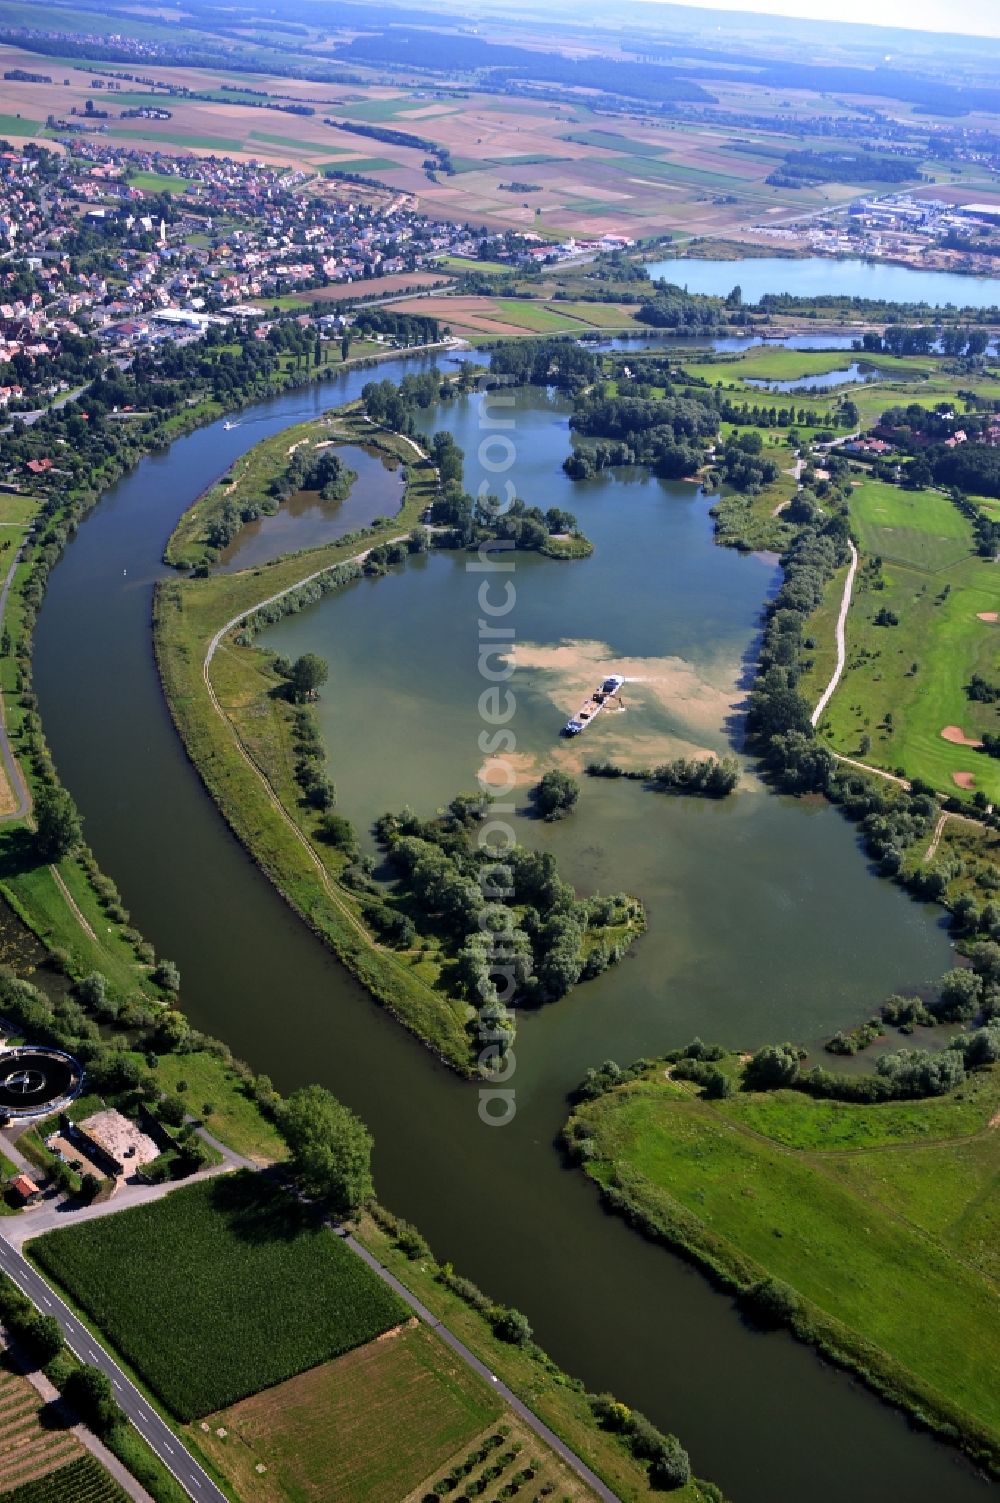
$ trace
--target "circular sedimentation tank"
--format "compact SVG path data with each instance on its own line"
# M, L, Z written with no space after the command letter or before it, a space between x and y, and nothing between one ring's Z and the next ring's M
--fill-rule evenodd
M83 1072L77 1061L64 1052L45 1046L18 1046L0 1051L0 1112L21 1117L47 1114L57 1110L76 1095L82 1082Z

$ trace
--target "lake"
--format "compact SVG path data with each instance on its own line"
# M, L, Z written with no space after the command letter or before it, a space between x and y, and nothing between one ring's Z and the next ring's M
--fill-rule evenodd
M749 257L732 261L689 258L674 258L646 263L650 278L662 278L693 293L726 296L738 283L745 302L754 303L767 294L787 294L801 297L836 295L910 303L977 308L1000 307L1000 278L984 278L946 272L924 271L894 264L813 256L801 258L781 257Z

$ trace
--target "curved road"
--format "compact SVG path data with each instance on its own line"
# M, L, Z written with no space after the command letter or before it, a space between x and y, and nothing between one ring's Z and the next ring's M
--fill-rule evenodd
M858 562L858 553L853 541L848 541L851 554L851 561L846 580L836 627L837 665L811 716L811 723L815 728L838 685L846 664L846 620L851 601L853 588Z

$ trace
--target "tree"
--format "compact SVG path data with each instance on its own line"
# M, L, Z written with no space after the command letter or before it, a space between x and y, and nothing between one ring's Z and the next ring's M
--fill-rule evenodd
M53 1360L63 1349L63 1334L58 1322L54 1316L33 1312L18 1327L17 1333L27 1344L30 1348L32 1356L39 1366L43 1367Z
M185 1119L186 1111L183 1101L178 1095L165 1096L159 1104L158 1109L160 1119L169 1126L180 1127Z
M799 1072L799 1061L797 1052L791 1044L778 1045L766 1045L756 1052L746 1064L743 1079L744 1088L748 1090L769 1090L790 1086L796 1079Z
M121 1409L115 1399L111 1379L97 1367L84 1365L70 1373L63 1388L63 1394L69 1404L78 1412L85 1423L99 1435L107 1435L123 1418Z
M967 1021L975 1017L979 1010L981 998L981 985L979 979L973 971L966 968L954 968L943 976L940 983L939 1000L934 1006L934 1010L940 1018L950 1022Z
M46 786L39 793L33 805L36 823L36 847L41 858L46 863L58 862L69 855L79 846L82 838L81 818L69 793L64 788Z
M280 1115L279 1126L291 1151L293 1171L306 1193L325 1202L339 1215L355 1214L372 1195L371 1158L373 1139L362 1121L322 1086L313 1085L297 1090L288 1098Z
M768 1324L777 1325L791 1325L799 1312L800 1304L799 1297L791 1287L776 1279L769 1277L759 1281L748 1289L744 1296L747 1304L758 1318Z
M667 1435L651 1459L650 1468L650 1480L654 1486L666 1490L672 1490L685 1486L690 1479L691 1472L689 1455L674 1435Z
M313 652L301 655L292 665L288 676L294 699L299 702L315 698L319 688L327 681L329 669L326 661Z
M539 815L549 822L562 818L572 810L579 798L580 786L576 779L564 772L554 769L545 773L532 792L532 797Z

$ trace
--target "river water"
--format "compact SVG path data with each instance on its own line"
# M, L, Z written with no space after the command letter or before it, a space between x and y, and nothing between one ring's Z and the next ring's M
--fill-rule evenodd
M283 1090L319 1078L366 1118L376 1136L375 1174L381 1198L421 1226L440 1256L528 1315L542 1344L592 1388L610 1388L683 1437L698 1470L747 1503L801 1498L925 1503L981 1497L983 1484L962 1461L782 1333L754 1334L702 1277L603 1213L583 1175L562 1168L551 1144L565 1116L564 1091L608 1052L625 1059L700 1033L734 1043L815 1034L858 1019L889 986L930 979L948 964L948 944L934 916L868 876L849 829L832 811L749 791L723 807L657 798L632 786L587 784L585 813L551 837L579 885L627 885L649 898L651 927L632 960L520 1024L516 1120L502 1131L479 1126L475 1088L454 1078L374 1004L288 910L228 832L183 754L160 693L150 641L151 594L163 546L178 516L233 458L267 434L357 394L368 373L355 373L309 392L264 402L227 433L219 422L150 457L100 501L54 570L36 630L36 683L47 732L61 774L86 817L88 838L142 930L182 969L184 1002L194 1023L224 1038ZM691 681L722 689L754 631L754 609L774 580L769 566L712 547L705 501L689 488L601 480L572 502L598 550L587 564L519 563L519 635L543 644L552 611L567 612L560 633L578 642L594 620L615 654L681 661ZM458 559L435 557L335 600L358 694L367 689L357 664L388 665L407 648L392 694L412 667L425 721L453 700L458 751L431 768L411 724L394 723L362 697L344 719L356 744L389 769L378 804L426 803L469 783L464 651L474 609ZM517 473L526 498L547 505L564 500L565 413L546 399L523 409L524 452L545 474ZM547 744L570 681L542 670L524 696L525 748ZM652 732L713 746L724 731L706 715L693 725L668 696L646 702ZM346 762L345 736L330 735L343 808L362 816L376 804L373 786ZM441 416L458 431L479 422L475 401ZM592 618L579 594L591 577L603 603ZM626 872L616 845L647 855ZM311 618L323 629L328 601ZM545 458L554 425L564 431ZM379 373L399 378L403 361Z
M676 258L646 263L651 279L663 278L694 293L726 296L738 284L745 303L754 303L767 294L789 294L795 296L837 295L909 303L977 308L1000 307L1000 278L981 277L854 259L815 257L749 257L732 261Z

